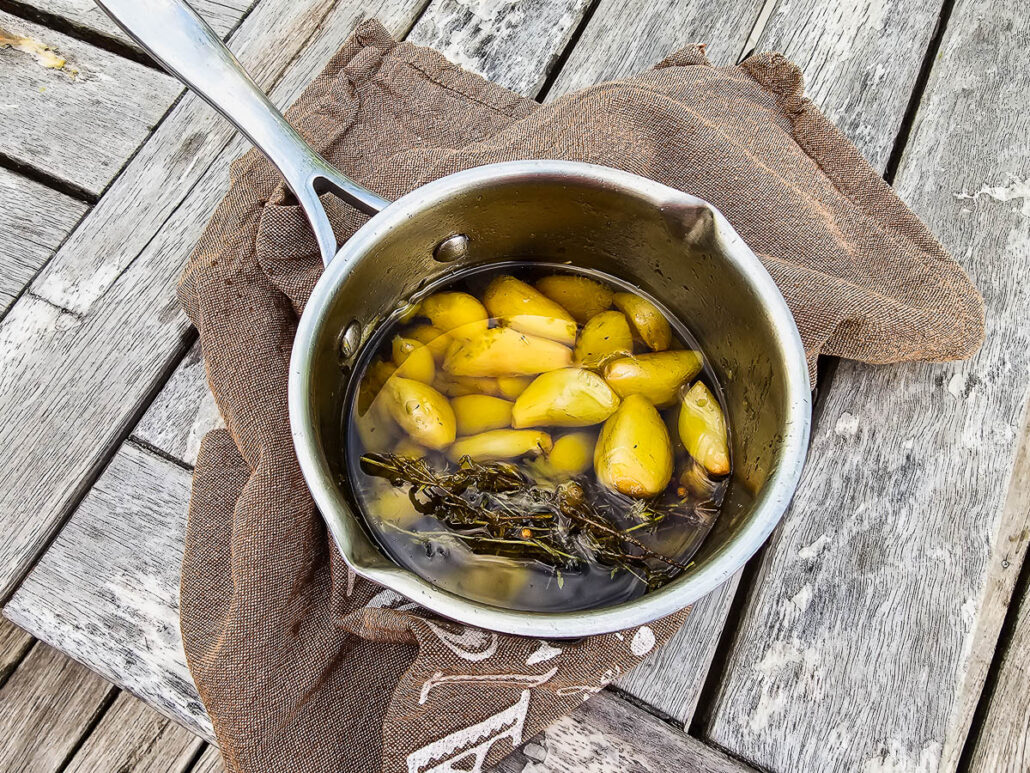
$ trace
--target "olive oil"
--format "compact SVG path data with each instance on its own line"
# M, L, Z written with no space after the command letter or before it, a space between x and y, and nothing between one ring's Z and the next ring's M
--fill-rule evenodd
M641 291L616 278L563 265L532 262L477 267L436 284L384 323L361 355L343 420L350 491L371 533L395 561L440 587L479 602L517 610L566 611L607 606L630 600L675 578L685 569L718 515L730 471L727 427L715 376L687 328Z

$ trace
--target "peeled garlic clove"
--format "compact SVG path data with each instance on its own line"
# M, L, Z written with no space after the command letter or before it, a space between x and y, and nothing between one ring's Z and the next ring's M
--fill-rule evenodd
M378 490L375 495L367 500L367 510L373 517L401 528L409 528L423 516L414 507L405 488L396 486L383 482L377 486Z
M595 432L574 432L562 436L554 441L552 449L546 456L546 463L549 477L556 478L572 477L584 473L592 467L596 438Z
M501 396L498 379L486 377L453 376L442 370L438 370L433 385L436 389L446 395L453 397L476 394L485 394L495 396Z
M685 390L681 396L678 426L680 438L687 452L711 474L719 476L728 474L730 470L727 429L724 416L718 401L710 391L702 382L698 381L689 390Z
M572 350L568 347L551 340L520 332L509 327L492 328L469 340L457 341L449 349L443 364L444 370L455 376L493 377L519 375L531 375L570 366L572 362Z
M661 493L669 483L673 472L673 456L670 438L662 418L652 403L643 395L631 395L623 400L618 410L607 420L602 429L594 453L594 466L598 481L608 488L634 497L650 497Z
M409 437L405 436L396 442L393 448L393 452L396 456L412 458L422 458L426 456L427 450L423 447L415 442Z
M592 371L576 368L568 368L552 371L538 376L516 400L512 412L512 426L516 428L543 426L578 427L601 423L614 413L620 403L619 398L603 379Z
M498 429L458 439L448 448L447 455L452 462L458 462L465 456L469 456L475 461L492 461L514 459L529 455L537 455L551 451L552 441L547 433L535 430Z
M478 394L471 394L452 398L451 403L456 418L457 434L461 436L477 434L491 430L510 427L513 402L496 397Z
M470 294L461 292L440 292L432 295L421 302L419 314L430 320L434 327L456 337L474 337L488 328L488 314L482 303Z
M375 399L364 411L356 410L354 418L354 423L364 450L373 453L384 453L392 447L398 435L398 427L385 408L386 398Z
M499 396L509 400L515 400L529 385L533 381L533 376L500 376L496 380Z
M523 332L571 345L576 341L576 323L570 314L558 304L548 298L530 285L511 276L501 275L491 281L484 294L483 302L490 315L499 319L504 324Z
M604 311L591 318L580 331L574 353L577 364L589 368L599 367L607 360L615 356L633 354L633 339L629 324L624 314L618 311Z
M625 314L639 337L654 351L662 351L668 349L672 340L672 333L671 328L666 318L656 306L649 301L637 295L630 293L614 293L613 300L616 307Z
M456 436L456 422L453 410L447 398L431 386L420 381L399 377L395 375L385 384L383 398L389 414L414 442L431 449L441 449L453 442Z
M421 324L406 330L405 337L422 343L429 349L438 364L442 361L452 340L451 336L443 331L429 324Z
M402 377L430 383L434 380L436 369L434 358L428 347L412 339L395 336L392 342L392 359L397 367L396 375Z
M571 275L551 275L536 281L535 286L541 293L567 310L578 323L583 324L612 306L613 294L609 288L596 281L583 276Z
M632 394L642 394L658 407L667 407L675 405L680 387L695 377L701 370L703 363L701 353L689 350L673 350L619 358L608 362L603 369L604 378L614 391L624 398Z

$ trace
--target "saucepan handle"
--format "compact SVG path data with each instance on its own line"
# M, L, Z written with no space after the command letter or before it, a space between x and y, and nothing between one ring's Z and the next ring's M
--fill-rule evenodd
M213 30L183 0L97 0L98 5L161 65L210 104L262 151L281 172L313 227L323 260L327 265L335 255L338 246L327 216L318 196L331 191L364 213L374 214L391 203L342 174L311 148L268 99Z

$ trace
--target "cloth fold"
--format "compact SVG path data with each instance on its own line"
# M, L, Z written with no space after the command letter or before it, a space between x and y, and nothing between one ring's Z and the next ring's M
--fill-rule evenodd
M210 716L227 766L232 771L475 771L501 757L628 670L666 641L686 619L687 611L633 630L569 643L505 636L444 621L350 572L333 547L303 481L292 447L287 416L287 369L296 322L322 269L317 248L302 213L265 157L251 151L232 166L230 190L212 218L181 279L179 297L200 334L207 376L227 428L205 436L196 466L183 562L181 624L189 666ZM873 362L965 357L975 351L983 334L983 304L963 271L837 129L804 97L800 71L778 54L761 54L736 67L712 68L700 47L688 47L641 76L593 87L541 106L459 68L434 51L393 41L377 21L364 21L286 115L310 143L347 174L389 199L454 171L496 161L535 158L572 159L618 167L692 193L718 206L767 266L795 315L811 364L821 352ZM341 242L368 219L335 199L325 201Z

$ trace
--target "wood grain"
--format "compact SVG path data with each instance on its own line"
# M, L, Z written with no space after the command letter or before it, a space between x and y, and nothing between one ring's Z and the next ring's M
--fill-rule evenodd
M707 773L743 773L754 770L699 741L684 734L611 694L601 692L568 715L560 719L500 763L494 770L506 773L653 773L660 771L703 771Z
M565 47L589 4L589 0L522 0L516 3L499 0L433 0L409 35L410 42L438 49L454 63L525 96L535 96L543 84L551 68Z
M636 0L600 0L581 36L547 95L548 100L602 81L630 76L653 67L675 51L694 43L707 44L706 54L714 64L732 64L740 53L762 7L762 0L701 0L697 2Z
M225 426L206 380L199 341L190 350L156 398L132 433L133 438L191 466L195 464L200 442L207 431Z
M94 773L98 771L131 771L135 773L184 773L190 769L191 762L204 743L200 738L166 718L158 714L127 692L121 692L73 756L63 773Z
M932 36L943 0L907 0L903 2L886 2L882 0L858 0L842 3L827 3L820 0L779 0L756 44L756 51L778 50L801 68L805 75L806 93L857 146L877 169L885 169L920 69L923 55Z
M48 773L58 770L95 718L105 707L115 688L82 666L70 660L54 649L43 644L36 644L0 690L0 770Z
M60 17L71 25L85 32L98 34L118 40L138 49L137 45L94 3L80 0L20 0L22 5L51 16ZM255 0L190 0L189 4L220 34L224 36L235 27Z
M191 478L190 472L130 443L124 445L3 612L9 619L109 680L134 693L154 709L210 740L214 736L187 668L179 628L179 575Z
M87 210L85 204L8 170L0 168L0 317L15 298L54 252Z
M93 195L99 195L165 113L182 88L166 74L125 59L84 42L0 11L0 80L4 85L0 108L4 128L0 135L0 154L73 185ZM50 48L55 61L45 62L46 53L30 50L38 45ZM62 59L67 60L63 67L53 66Z
M149 234L134 230L128 239L140 247L105 294L103 304L80 317L30 294L21 297L0 325L0 408L6 419L0 427L0 463L6 471L5 485L0 492L0 526L6 538L0 544L0 599L6 595L108 455L163 375L182 357L188 326L174 295L175 284L191 248L226 189L229 164L246 146L237 138L204 167L196 183L177 190L179 203ZM352 29L362 11L352 2L334 4L329 18L312 17L313 7L291 0L266 1L248 16L245 26L254 24L250 44L273 51L280 67L301 51L272 92L279 105L292 102ZM148 182L121 190L126 197L101 212L100 231L94 231L93 219L115 193L111 191L83 223L94 234L89 249L111 254L125 248L123 222L116 221L119 210L127 221L134 221L133 212L149 208ZM415 9L387 0L379 7L388 23L398 27ZM53 260L74 260L74 254L63 250ZM309 40L304 33L318 28L318 37ZM154 173L133 167L143 179ZM291 29L294 37L276 38ZM159 185L168 189L167 178L160 178Z
M1030 159L1021 128L1030 107L1030 66L1025 55L1028 37L1024 4L1015 0L995 0L987 11L982 3L956 2L898 171L897 189L973 276L987 305L987 337L982 351L970 362L876 368L842 362L824 406L824 421L814 434L808 465L792 509L768 546L758 584L730 654L728 676L717 698L709 737L735 754L772 769L956 769L1016 574L1025 553L1030 505L1026 456L1019 448L1027 419L1030 359L1030 291L1024 278L1030 270L1030 208L1025 181Z
M10 675L24 656L34 641L32 636L6 619L0 617L0 688L4 685Z

